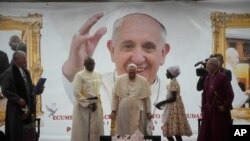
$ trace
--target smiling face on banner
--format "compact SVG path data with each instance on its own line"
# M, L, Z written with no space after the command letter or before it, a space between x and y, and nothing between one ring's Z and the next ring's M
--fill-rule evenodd
M154 19L146 15L140 14L133 14L124 17L118 21L117 26L114 32L113 39L108 42L108 46L113 62L115 63L118 75L126 73L126 69L128 64L132 63L136 64L138 68L137 67L138 74L148 79L151 84L156 78L157 72L160 65L164 64L165 58L169 50L169 46L166 42L161 25Z

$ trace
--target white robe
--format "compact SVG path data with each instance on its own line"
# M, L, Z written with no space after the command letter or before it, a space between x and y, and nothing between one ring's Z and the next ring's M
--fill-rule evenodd
M248 98L247 94L246 96L245 93L245 92L241 90L238 84L237 77L234 72L234 70L232 66L230 64L226 63L226 68L232 72L232 77L231 84L233 89L234 95L234 99L232 104L233 108L238 108L242 106L246 101Z
M104 135L103 120L103 112L102 105L100 99L99 91L101 82L101 74L94 72L91 73L86 70L82 70L76 74L73 83L73 93L76 100L74 104L74 110L73 115L72 126L71 141L88 141L88 134L90 138L90 141L99 141L100 135ZM91 113L91 119L89 123L89 116L90 115L89 111L88 106L90 102L95 102L97 105L97 110ZM96 100L87 100L87 98L91 97L95 97L94 96L99 98ZM90 132L89 130L90 127Z
M114 84L114 83L118 76L116 75L115 71L113 72L109 72L102 75L102 83L100 91L101 95L102 104L104 108L103 107L104 118L103 120L105 124L104 125L104 131L105 135L110 135L110 131L111 121L108 117L108 116L111 112L112 91ZM151 91L152 95L150 96L151 102L151 110L153 115L154 113L154 117L152 120L155 126L153 131L153 135L161 135L158 133L162 133L161 128L162 124L161 117L163 111L156 108L153 104L161 101L164 100L167 92L166 86L166 82L162 79L157 77L153 84L151 86ZM63 78L63 82L66 93L72 103L76 102L75 98L72 93L72 83L70 83L64 76Z
M151 103L150 98L151 92L150 87L147 80L144 78L138 75L136 77L133 81L129 80L128 74L124 74L120 76L119 76L113 88L112 95L112 111L116 111L116 126L115 133L119 135L130 135L134 134L135 131L139 129L143 134L146 134L147 118L147 113L151 113Z

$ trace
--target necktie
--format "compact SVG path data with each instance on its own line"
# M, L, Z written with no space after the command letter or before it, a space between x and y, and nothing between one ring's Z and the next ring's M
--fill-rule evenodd
M29 85L27 79L27 77L23 69L21 67L20 70L22 76L24 80L25 88L28 95L30 91L29 89Z
M22 76L26 81L27 79L26 75L24 71L24 70L20 68L20 71Z

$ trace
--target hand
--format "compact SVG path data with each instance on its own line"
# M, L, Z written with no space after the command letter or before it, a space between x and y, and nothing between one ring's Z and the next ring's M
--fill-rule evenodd
M18 103L20 103L18 104L22 107L25 107L27 105L24 99L21 98Z
M97 108L97 107L96 103L92 103L88 105L88 109L89 108L94 112Z
M162 104L164 104L164 101L162 101L156 104L155 105L156 108L160 110L162 110L162 106L161 108Z
M152 119L153 117L154 116L150 113L147 113L147 119Z
M116 116L116 112L114 111L113 110L109 116L109 118L113 119L114 120Z
M161 110L161 105L162 104L158 103L154 106L158 109Z
M217 107L220 112L224 112L225 110L226 109L222 106L219 106Z
M39 90L38 94L39 94L43 93L45 87L43 85Z
M80 71L83 67L83 62L85 57L90 56L92 56L97 45L102 36L107 32L107 28L105 27L103 27L97 30L94 35L89 35L89 32L93 25L102 17L103 17L103 13L99 13L94 15L86 21L84 25L80 28L78 36L77 34L74 35L72 39L70 51L69 55L67 59L64 63L62 69L63 73L65 76L69 81L73 81L74 76L76 72Z

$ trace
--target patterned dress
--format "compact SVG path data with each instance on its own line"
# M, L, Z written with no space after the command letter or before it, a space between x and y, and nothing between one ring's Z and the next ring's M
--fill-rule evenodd
M165 106L163 115L163 119L164 125L162 126L163 134L165 137L176 136L174 135L183 136L191 136L192 134L192 132L190 126L186 117L185 110L180 93L180 87L178 82L176 78L173 78L167 86L167 88L168 92L166 98L168 99L172 97L172 91L176 91L177 93L176 97L176 101L171 103L167 103Z

